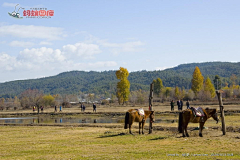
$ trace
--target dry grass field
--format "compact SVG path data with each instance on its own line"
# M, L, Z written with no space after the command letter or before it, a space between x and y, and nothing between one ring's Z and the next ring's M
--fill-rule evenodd
M198 130L192 130L199 124L189 124L189 131L190 137L186 138L177 132L177 114L171 113L169 105L155 105L153 110L157 111L156 120L175 120L170 123L153 123L154 130L152 134L147 134L148 124L145 127L145 135L138 135L138 125L136 122L132 128L134 135L128 134L128 130L123 130L123 123L97 124L54 124L8 125L0 124L0 159L54 159L141 159L240 159L240 114L236 113L226 114L225 120L226 120L227 131L226 135L222 135L221 126L221 122L217 125L213 119L208 120L205 125L207 128L203 130L203 137L198 137ZM139 108L142 106L110 106L98 106L97 112L124 112L131 108ZM32 110L7 111L0 112L0 116L15 113L32 113ZM62 113L79 113L81 108L76 107L70 108L64 108ZM239 110L237 105L224 106L226 110ZM44 109L44 113L53 113L53 108ZM86 112L92 112L92 107L88 106ZM218 105L211 105L205 107L218 108ZM147 107L142 107L146 109Z

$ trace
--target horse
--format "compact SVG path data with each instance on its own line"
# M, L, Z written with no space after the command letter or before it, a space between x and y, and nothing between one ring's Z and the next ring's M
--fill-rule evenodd
M142 129L142 134L144 134L144 133L143 129L147 118L149 117L150 118L150 122L154 122L155 120L154 115L154 111L150 111L144 110L144 116L140 115L138 111L138 109L131 109L127 111L125 115L125 124L124 129L130 128L129 129L129 133L132 134L131 129L133 122L139 122L139 134L141 134L140 129Z
M189 136L189 135L187 131L187 127L189 122L195 123L199 123L200 128L199 129L199 136L202 137L203 137L202 133L203 127L206 121L211 117L218 123L219 119L218 118L217 111L216 109L212 109L206 108L207 109L202 109L205 115L206 116L200 117L196 117L193 113L191 109L187 109L181 112L183 113L179 115L183 115L179 117L182 118L182 124L179 125L182 125L182 131L183 137L187 136L188 138ZM185 134L186 132L186 135Z

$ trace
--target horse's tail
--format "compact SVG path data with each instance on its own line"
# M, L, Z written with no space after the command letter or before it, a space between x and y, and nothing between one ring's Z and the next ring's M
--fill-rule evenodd
M183 124L183 114L184 110L183 112L179 112L179 118L178 129L179 133L182 133L183 132L182 128Z
M129 124L129 112L126 112L125 117L125 124L124 129L127 129Z

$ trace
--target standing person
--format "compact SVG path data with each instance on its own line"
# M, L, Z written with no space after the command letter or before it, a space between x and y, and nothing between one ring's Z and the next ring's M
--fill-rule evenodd
M80 107L81 109L81 113L83 110L83 103L82 102Z
M35 112L35 106L33 106L33 112Z
M43 106L41 106L41 112L43 112Z
M186 103L187 109L190 109L190 106L189 101L188 99Z
M180 110L184 109L183 108L183 100L181 98L180 103Z
M83 113L85 110L85 105L83 105Z
M178 110L181 110L181 103L180 98L177 102Z
M93 104L93 113L95 111L96 113L96 106L94 102Z
M55 112L57 112L57 106L55 106Z
M62 106L60 104L60 111L59 112L63 111L62 110Z
M174 101L172 100L170 104L171 106L171 111L174 111Z

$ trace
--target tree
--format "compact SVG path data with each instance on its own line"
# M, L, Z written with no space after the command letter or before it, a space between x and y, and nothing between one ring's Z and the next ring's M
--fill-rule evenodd
M36 106L38 109L38 114L39 112L40 107L42 104L42 100L43 96L44 96L42 92L36 89L30 90L32 89L29 89L23 92L22 93L20 97L21 99L21 105L23 105L23 104L27 106L28 107Z
M214 98L216 94L215 91L215 89L209 77L207 77L207 79L205 81L204 85L204 89L205 91L209 91L211 95L211 98Z
M202 89L203 85L204 78L201 73L200 69L196 66L193 74L191 84L192 82L191 87L191 88L195 94L196 96L198 92Z
M214 86L216 90L220 90L222 87L222 83L220 77L217 75L215 75L215 77L213 81L214 82Z
M44 95L42 98L42 104L45 106L53 106L55 103L55 99L52 95L48 94L50 95Z
M176 85L175 90L174 94L175 92L175 98L180 99L180 91L178 87Z
M119 104L121 103L124 104L124 102L128 100L128 97L130 93L129 88L130 90L130 83L127 78L129 74L128 70L122 67L120 67L120 69L116 71L116 75L117 79L121 80L117 83L117 96Z
M159 78L155 79L157 80L153 80L154 88L154 95L155 93L158 97L161 92L163 88L164 87L161 79Z
M230 76L231 83L232 81L232 86L236 85L237 76L235 74L232 74L231 78Z

